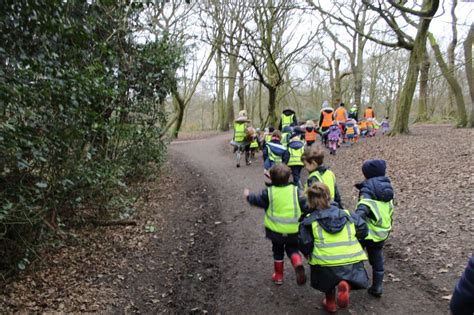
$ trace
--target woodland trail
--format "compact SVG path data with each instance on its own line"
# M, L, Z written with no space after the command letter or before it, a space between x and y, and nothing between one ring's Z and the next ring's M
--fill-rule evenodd
M277 288L271 281L273 267L270 241L264 238L263 210L249 206L241 196L245 186L255 192L264 188L261 156L250 166L235 167L231 148L228 142L232 134L227 133L199 139L172 142L168 158L160 173L134 188L140 193L132 218L137 226L71 226L67 231L71 238L38 250L38 257L29 269L0 284L0 313L64 313L95 312L109 314L291 314L295 313L325 314L320 305L323 294L312 289L309 285L298 287L288 259L285 263L285 283ZM385 293L381 299L372 298L365 290L352 292L350 309L338 312L342 314L448 314L448 297L474 249L474 196L472 192L474 181L473 131L445 126L413 126L411 135L391 138L379 136L364 140L350 148L341 148L335 156L327 155L325 163L335 171L344 204L354 210L358 191L352 185L362 179L360 167L365 158L382 158L388 160L388 172L395 189L394 227L385 249Z
M308 283L301 287L297 286L289 260L285 257L285 283L281 286L275 286L271 281L272 268L271 243L264 238L263 219L263 210L248 206L241 195L246 186L252 191L260 191L263 187L263 168L260 155L255 163L247 167L235 168L230 146L227 144L232 134L223 134L204 140L177 142L171 146L173 154L177 153L202 173L204 178L209 184L217 198L225 231L219 249L219 269L222 274L221 280L216 292L216 313L250 314L325 313L321 308L320 304L323 294L312 289ZM392 249L389 241L385 255L386 263L385 295L380 299L370 297L365 290L354 291L351 296L352 303L349 310L339 311L342 314L447 314L447 302L442 300L431 283L426 281L426 275L416 276L407 261L401 262L401 254ZM327 155L327 164L335 171L344 202L353 197L349 205L354 206L355 192L351 185L362 178L344 178L344 169L353 164L358 171L363 160L353 159L348 163L342 156L351 152L344 147L334 158ZM366 143L359 143L358 146L368 146L368 142L376 139L368 139Z

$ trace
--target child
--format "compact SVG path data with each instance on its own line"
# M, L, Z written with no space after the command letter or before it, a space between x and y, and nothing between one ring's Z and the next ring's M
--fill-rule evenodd
M289 159L289 154L286 147L282 145L280 141L281 137L281 134L279 130L273 130L272 137L270 142L266 143L263 149L264 169L265 182L270 185L270 176L269 171L272 166L276 164L282 163L287 164Z
M326 184L329 188L331 199L335 201L341 209L343 207L341 199L336 182L336 178L334 173L328 167L323 165L324 157L324 150L322 146L318 144L313 144L311 147L304 151L302 159L305 167L309 174L307 181L307 187L311 187L312 184L316 181Z
M308 120L305 125L305 138L306 144L308 147L310 146L316 141L318 133L314 123L312 120Z
M249 133L249 137L251 141L250 144L249 149L250 147L250 158L248 162L250 164L255 157L255 153L258 151L259 147L258 135L256 129L252 128Z
M361 244L366 248L369 258L369 262L372 267L373 277L373 284L367 291L372 295L378 297L382 296L383 290L384 264L383 259L383 251L384 241L388 238L392 225L393 203L394 192L389 178L385 176L386 168L386 162L383 160L368 160L363 163L362 170L366 180L354 186L359 190L359 201L355 212L366 222L369 230L369 234Z
M349 143L352 145L355 141L356 136L355 121L352 119L351 119L347 121L345 129L345 134Z
M373 135L374 125L373 118L368 118L366 122L367 126L367 130L366 134L368 137L372 137Z
M293 180L293 184L301 189L302 185L300 179L300 174L304 164L301 158L304 152L304 144L296 134L290 141L288 148L289 156L289 160L287 165L290 167L292 174Z
M307 189L308 207L312 212L305 217L301 223L299 235L299 249L309 260L311 275L311 287L325 293L325 297L322 303L327 312L336 312L336 285L337 287L337 304L342 308L349 306L350 289L365 289L368 285L368 277L363 262L367 257L358 240L364 239L368 232L365 222L359 217L330 203L330 195L328 187L324 183L315 182Z
M329 144L330 155L331 154L336 156L336 152L339 141L341 139L342 135L340 130L337 121L333 121L332 125L329 128L325 133L327 133L327 137Z
M383 135L388 132L389 128L389 117L387 116L382 120L381 125L382 129L382 133Z
M288 126L285 126L281 134L281 144L285 146L285 147L289 147L288 146L292 131L292 128Z
M265 189L258 195L249 193L248 189L244 189L244 195L246 199L251 205L265 209L265 217L264 221L266 237L272 241L272 247L274 262L274 272L271 278L275 284L280 285L283 283L284 256L285 252L290 259L295 271L297 284L302 285L306 282L305 274L301 256L298 252L298 231L299 221L301 214L301 209L306 209L306 203L304 198L300 197L300 193L297 187L289 183L289 178L291 174L290 168L283 164L277 164L270 169L270 174L272 185Z
M367 121L365 119L361 119L358 124L359 124L360 136L365 137L367 133Z

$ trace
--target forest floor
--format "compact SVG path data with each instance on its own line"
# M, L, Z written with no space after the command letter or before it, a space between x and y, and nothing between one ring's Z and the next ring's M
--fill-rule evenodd
M156 179L139 185L142 192L134 218L138 226L89 228L68 231L76 235L75 241L48 251L40 252L41 260L37 260L30 269L0 285L0 313L17 311L26 312L185 313L273 314L278 313L324 313L319 302L324 295L308 286L297 286L290 265L286 260L284 285L276 287L271 281L272 268L271 243L264 238L263 210L248 206L241 195L245 186L256 192L264 187L261 156L251 166L235 167L229 142L231 133L203 138L178 141L170 145L170 158ZM340 314L447 314L450 294L474 249L474 190L473 130L457 129L444 125L412 126L412 135L391 138L379 136L361 141L352 147L343 146L334 157L327 154L326 163L335 171L344 204L354 210L358 191L352 186L363 178L359 167L366 158L382 158L388 160L388 174L391 178L396 192L394 221L394 228L385 248L386 267L385 292L381 299L372 298L364 290L352 292L350 308Z

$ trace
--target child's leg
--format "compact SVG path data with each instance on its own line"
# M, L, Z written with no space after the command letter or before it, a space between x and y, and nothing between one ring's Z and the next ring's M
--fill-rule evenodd
M372 286L368 290L369 293L375 296L380 297L383 292L384 265L383 253L383 249L384 241L380 242L366 242L366 246L370 265L372 266L372 277L373 275Z
M300 181L300 175L302 167L300 166L291 166L292 173L293 179L293 184L301 188L302 188L302 185Z
M323 307L330 313L335 313L337 309L336 304L336 291L334 287L333 289L327 292L325 292L325 297L322 302Z
M285 245L285 250L287 254L290 259L295 270L296 277L296 281L298 285L302 285L306 282L306 278L304 268L302 262L302 258L300 254L299 253L297 239L288 239Z
M284 259L285 248L284 243L276 242L277 241L272 241L272 247L274 262L274 272L272 276L272 279L275 284L279 285L283 283L283 275L284 263L283 259Z

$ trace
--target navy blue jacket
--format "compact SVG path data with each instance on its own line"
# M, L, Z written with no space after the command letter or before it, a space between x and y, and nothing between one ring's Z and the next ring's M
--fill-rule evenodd
M282 159L283 164L287 164L289 159L289 154L288 150L278 150L280 149L274 151L274 153L278 155L281 155ZM265 145L262 152L263 152L263 156L264 162L266 165L264 165L267 170L268 168L269 170L270 166L268 162L269 161L268 156L269 156L268 149L267 145ZM281 142L277 140L271 140L270 143L273 143L281 145Z
M335 195L334 202L342 209L344 208L342 202L340 194L338 188L337 183L335 186ZM322 165L320 165L316 170L320 172L321 175L323 175L325 171L329 169L329 167ZM307 180L307 184L309 188L313 183L318 181L316 177L310 177Z
M265 209L265 211L269 207L269 203L268 190L264 188L259 194L255 194L251 193L247 198L247 200L250 205ZM306 199L304 195L300 189L298 189L298 201L302 214L308 212L307 207ZM277 235L280 234L266 228L266 236L271 239L274 239L273 234ZM285 185L272 185L275 186L280 186L280 187L284 186L293 185L292 183L289 183Z
M329 209L313 211L304 218L300 226L299 241L300 250L303 254L308 255L312 253L314 245L314 237L311 226L312 226L312 222L317 221L322 228L329 233L333 234L341 231L349 220L353 222L355 226L357 239L362 240L368 235L368 228L364 220L361 219L357 214L350 212L349 215L343 210L338 207L336 203L332 203Z
M453 315L470 315L474 314L474 253L469 260L468 264L464 272L455 287L450 304L450 308Z
M381 176L368 179L361 183L355 185L356 188L359 189L359 199L363 198L370 199L378 201L388 202L394 198L394 192L389 178L385 176ZM368 206L362 204L357 206L357 209L354 211L365 221L367 221L367 218L376 219Z
M295 149L299 149L303 147L304 145L305 144L301 141L293 141L289 143L289 148Z

